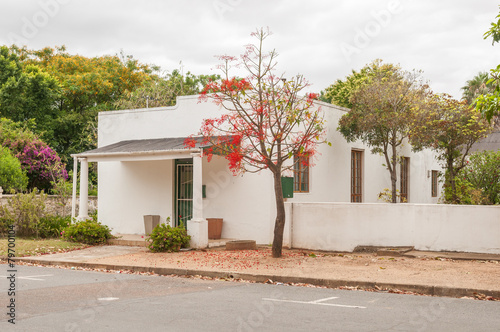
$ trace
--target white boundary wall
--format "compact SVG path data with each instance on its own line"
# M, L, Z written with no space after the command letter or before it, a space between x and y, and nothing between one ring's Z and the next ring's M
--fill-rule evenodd
M359 245L382 246L413 246L418 250L471 252L500 254L500 207L489 206L447 205L421 204L324 203L286 203L286 213L287 217L284 238L284 245L299 248L315 250L352 251Z

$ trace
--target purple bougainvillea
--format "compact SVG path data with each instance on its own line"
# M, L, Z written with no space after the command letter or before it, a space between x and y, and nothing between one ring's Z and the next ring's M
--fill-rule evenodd
M47 189L51 187L51 181L56 181L61 178L67 179L68 175L65 168L56 152L45 143L39 140L35 140L25 144L23 151L19 152L16 156L21 162L21 166L27 173L29 180L28 188Z

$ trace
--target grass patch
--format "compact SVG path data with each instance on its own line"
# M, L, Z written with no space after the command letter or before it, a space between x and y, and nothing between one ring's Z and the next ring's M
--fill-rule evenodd
M54 253L58 253L81 249L88 247L88 245L79 243L65 241L60 239L28 239L16 238L15 243L15 257L32 256L36 256ZM4 238L0 240L0 259L6 259L8 252L8 238Z

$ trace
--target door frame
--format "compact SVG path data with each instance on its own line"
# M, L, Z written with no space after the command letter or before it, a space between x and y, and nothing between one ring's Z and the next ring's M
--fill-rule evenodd
M175 210L174 226L178 226L180 222L183 218L179 218L180 214L179 203L179 178L180 174L179 170L181 165L193 165L193 160L190 158L186 158L184 159L175 159L174 166L175 170L174 171L174 212ZM192 196L191 199L191 212L190 216L192 217L193 210L192 201ZM187 220L183 220L184 227L187 227ZM193 192L191 188L191 197ZM192 178L191 180L191 187L192 185Z

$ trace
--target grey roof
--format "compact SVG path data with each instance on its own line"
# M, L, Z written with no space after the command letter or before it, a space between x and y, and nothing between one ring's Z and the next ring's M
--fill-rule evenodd
M480 141L476 143L472 146L470 151L472 152L479 151L496 151L500 150L500 131L499 129L495 129L492 133L485 138Z
M179 137L175 138L144 139L120 141L116 143L95 149L80 153L79 155L111 154L131 153L138 152L144 153L145 152L161 151L184 150L200 148L208 146L209 145L202 142L203 138L201 137L192 137L196 142L195 147L188 147L184 144L187 137Z

